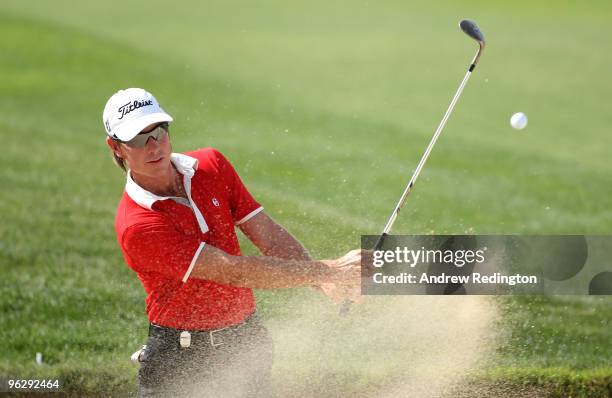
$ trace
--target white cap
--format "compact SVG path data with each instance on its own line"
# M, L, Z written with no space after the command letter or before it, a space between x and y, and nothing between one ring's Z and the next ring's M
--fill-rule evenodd
M162 109L153 95L145 90L140 88L129 88L124 90L120 90L111 96L107 102L103 114L103 122L107 133L110 137L123 141L129 141L137 135L145 128L151 124L163 122L172 122L173 118Z

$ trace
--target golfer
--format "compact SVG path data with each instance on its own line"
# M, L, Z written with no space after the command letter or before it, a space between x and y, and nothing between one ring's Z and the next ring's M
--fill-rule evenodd
M139 357L138 395L142 397L165 396L240 396L270 396L270 373L273 356L273 346L270 336L258 316L252 289L286 288L308 286L323 288L335 301L343 300L342 294L354 294L359 283L360 251L355 250L336 260L313 261L302 244L266 214L244 185L229 161L216 149L206 148L184 153L173 153L169 133L169 123L173 121L150 93L137 87L116 92L107 102L103 115L108 145L116 162L127 174L125 189L117 209L115 224L117 239L127 264L138 276L146 292L146 311L150 325L146 347ZM235 229L237 225L264 256L242 256Z

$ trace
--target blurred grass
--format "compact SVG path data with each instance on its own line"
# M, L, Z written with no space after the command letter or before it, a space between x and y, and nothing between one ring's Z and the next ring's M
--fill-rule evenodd
M612 82L609 78L612 8L608 2L481 2L380 2L375 5L351 2L181 2L170 8L162 1L142 3L5 1L0 4L1 61L0 66L0 125L4 150L0 159L0 267L0 308L2 313L0 374L64 376L75 396L104 391L123 396L133 389L135 370L126 363L127 356L142 343L146 334L142 288L119 254L112 225L124 177L111 164L101 125L101 110L108 96L121 87L142 86L152 91L175 118L172 131L176 151L212 145L226 154L265 209L301 239L317 257L334 256L358 245L360 234L376 232L388 215L461 78L475 45L457 33L456 20L468 16L480 22L490 44L419 181L419 186L395 227L396 233L611 233L612 215L607 107ZM595 379L609 381L612 352L610 300L563 298L513 298L501 302L509 338L499 346L495 372L509 379L538 384L570 383L578 391ZM283 319L292 303L314 295L302 290L295 292L258 292L259 309L270 319ZM521 109L531 117L526 131L511 131L508 116ZM33 356L43 351L48 367L36 367ZM352 380L350 369L336 378ZM321 311L333 311L321 301ZM242 239L247 253L254 249Z
M526 368L516 367L499 367L492 370L483 378L475 380L474 391L478 391L479 386L496 385L502 391L514 391L515 396L521 396L517 394L523 389L535 388L538 396L545 396L553 398L578 397L599 398L606 398L612 396L612 367L602 368L594 370L583 370L577 371L573 368L561 367L530 367ZM513 396L512 392L507 396Z
M527 368L552 368L562 367L575 370L590 370L598 368L610 369L612 354L612 347L610 339L610 330L612 326L612 313L611 300L607 297L589 297L561 296L547 297L538 296L534 297L504 297L499 299L502 322L508 329L508 333L498 347L500 358L498 362L500 366Z

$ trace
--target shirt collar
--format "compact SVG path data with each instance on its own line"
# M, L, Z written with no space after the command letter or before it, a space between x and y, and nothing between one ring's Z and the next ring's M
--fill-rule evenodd
M138 185L131 177L131 171L128 169L125 190L129 197L140 206L151 210L153 205L156 201L170 199L167 197L159 196L146 190ZM190 156L178 153L172 153L170 158L172 163L175 167L182 175L191 179L197 170L198 160Z

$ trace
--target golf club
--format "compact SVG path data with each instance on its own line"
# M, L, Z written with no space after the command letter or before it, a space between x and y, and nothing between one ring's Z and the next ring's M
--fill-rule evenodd
M479 47L477 52L469 66L467 71L452 100L423 155L405 189L387 222L373 249L378 250L382 247L385 238L389 233L401 209L405 204L408 196L411 192L418 177L436 142L447 122L464 88L477 64L485 46L485 39L483 34L474 21L464 19L459 22L459 27L469 36L478 42ZM347 313L351 304L351 300L345 300L341 306L340 311L341 314Z

